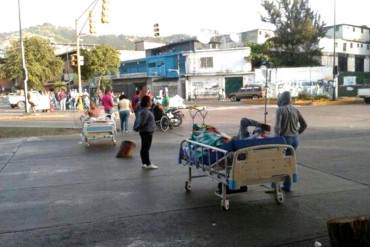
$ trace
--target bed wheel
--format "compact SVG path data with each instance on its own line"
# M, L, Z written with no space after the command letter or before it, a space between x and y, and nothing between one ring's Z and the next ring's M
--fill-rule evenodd
M284 195L284 194L281 188L280 183L276 183L275 186L275 199L276 203L280 205L281 204L283 204L285 200Z
M222 200L221 202L221 206L224 211L229 211L230 207L230 203L229 200Z
M188 192L192 191L191 190L191 183L188 181L186 181L185 184L185 190Z

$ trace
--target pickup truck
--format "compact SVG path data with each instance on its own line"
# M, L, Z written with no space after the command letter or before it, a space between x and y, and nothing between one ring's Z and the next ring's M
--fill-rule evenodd
M370 88L359 88L358 91L358 97L359 97L363 98L366 104L370 104Z
M35 106L35 110L39 111L43 111L50 110L49 96L43 95L36 91L30 91L29 94L32 94L32 99L34 100ZM18 95L12 93L8 95L8 101L11 108L15 108L17 107L21 109L25 107L25 96L23 95Z

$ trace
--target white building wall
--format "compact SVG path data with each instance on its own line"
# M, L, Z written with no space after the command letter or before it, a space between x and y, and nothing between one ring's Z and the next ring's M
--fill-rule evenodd
M215 76L194 76L188 77L188 79L186 82L186 92L187 100L190 96L190 98L194 99L195 95L199 98L212 98L217 97L218 93L220 89L224 89L225 91L225 77L223 76L219 76L213 75Z
M364 62L364 72L370 72L370 57L365 57Z
M269 76L268 80L269 84L268 97L276 97L284 91L290 91L293 97L296 97L299 93L303 91L307 91L312 94L318 94L315 87L315 83L320 80L332 80L332 67L323 67L309 67L289 68L285 68L269 69ZM263 85L266 83L266 71L259 69L255 69L255 83Z
M370 40L370 36L369 29L367 28L356 27L343 25L342 28L342 38L345 39L350 40L363 42L367 42Z
M217 49L213 50L198 50L198 51L185 54L187 56L186 63L186 73L190 75L196 75L219 74L242 73L246 73L252 70L251 64L248 58L250 55L250 47L244 48L239 48L220 50ZM213 67L209 68L201 68L201 59L206 57L213 57Z
M336 41L337 45L336 50L337 53L343 53L357 55L370 56L370 44L368 44L361 42L350 41L341 39L337 39ZM323 48L322 52L327 53L333 53L334 45L334 40L329 38L324 38L322 39L321 39L319 44L320 48ZM344 43L346 43L346 50L343 49ZM352 49L351 46L351 42L352 44Z
M353 72L355 71L355 56L353 55L349 55L351 56L348 56L347 64L348 68L348 71Z

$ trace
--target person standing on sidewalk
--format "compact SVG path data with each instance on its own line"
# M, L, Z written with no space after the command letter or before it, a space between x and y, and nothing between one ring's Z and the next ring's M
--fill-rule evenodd
M131 112L133 112L132 106L130 101L123 93L119 98L118 107L120 119L121 127L121 131L123 134L123 131L128 132L128 120Z
M105 113L108 114L112 114L113 104L113 99L112 94L110 89L106 89L105 91L105 95L103 96L101 102L102 100L102 105L103 105Z
M60 108L61 111L66 111L66 104L67 96L65 92L65 89L62 88L59 94Z
M142 169L156 169L159 167L151 163L149 153L151 147L153 135L156 126L154 116L151 110L152 105L150 96L146 95L141 98L140 105L141 109L138 115L139 121L138 126L134 129L139 132L141 139L141 147L140 154L142 162Z
M276 113L275 134L278 136L283 136L286 140L288 145L290 145L296 150L299 145L299 135L303 133L307 127L307 124L298 109L291 105L291 96L290 92L286 91L281 94L278 100L278 107ZM282 189L287 192L291 192L291 186L292 182L290 177L285 180ZM294 176L298 176L295 173Z

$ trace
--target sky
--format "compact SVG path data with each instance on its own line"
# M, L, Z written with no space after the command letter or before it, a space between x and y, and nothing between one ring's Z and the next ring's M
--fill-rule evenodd
M238 32L259 28L267 28L271 26L261 22L260 16L263 11L260 0L109 0L109 12L110 24L97 24L97 34L118 34L148 36L153 36L153 23L159 23L161 36L166 36L171 34L182 33L193 35L199 34L201 29L217 30L220 34ZM22 12L22 22L23 28L45 23L49 23L60 26L74 27L74 21L93 0L21 0ZM337 0L337 23L344 23L370 26L369 10L370 0ZM18 31L18 17L17 0L0 0L0 32ZM320 13L324 21L329 25L333 24L333 0L310 0L312 8ZM97 22L100 18L100 3L96 10L95 15Z

